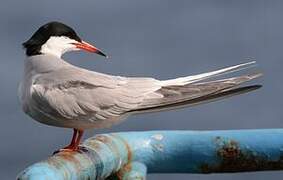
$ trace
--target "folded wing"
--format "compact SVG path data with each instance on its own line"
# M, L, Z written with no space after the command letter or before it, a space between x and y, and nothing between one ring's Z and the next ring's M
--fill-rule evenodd
M127 114L151 111L157 111L181 107L201 102L205 102L209 99L215 99L229 95L229 90L235 94L242 92L246 92L247 88L235 91L235 87L243 83L258 77L262 74L258 73L214 81L203 82L203 80L226 73L232 72L245 68L254 63L247 63L212 72L170 80L161 81L151 78L129 78L102 74L80 69L63 69L57 72L53 72L45 74L37 78L32 88L32 100L38 105L35 107L40 107L40 111L44 112L55 118L94 122L95 121L109 120L113 124Z

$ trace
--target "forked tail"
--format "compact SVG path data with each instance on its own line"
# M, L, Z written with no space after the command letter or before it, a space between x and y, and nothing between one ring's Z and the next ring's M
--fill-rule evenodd
M163 111L164 110L180 108L209 102L240 94L248 92L257 89L261 87L261 85L256 85L241 87L239 85L246 82L254 79L260 77L263 73L254 73L225 79L210 81L203 81L213 77L241 70L249 67L256 62L252 62L248 63L242 64L210 72L192 76L185 77L174 79L162 81L161 80L162 86L160 89L155 92L161 95L157 98L151 98L145 99L143 103L137 108L133 111L134 113L145 112Z

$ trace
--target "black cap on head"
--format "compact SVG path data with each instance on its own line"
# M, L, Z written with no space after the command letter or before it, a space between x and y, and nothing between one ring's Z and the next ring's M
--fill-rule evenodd
M26 55L28 56L37 55L41 54L40 51L42 45L45 44L48 39L52 36L65 36L75 40L79 42L81 42L81 40L80 38L72 28L62 23L53 21L55 22L50 22L40 27L32 36L29 40L23 43L23 47L26 48Z

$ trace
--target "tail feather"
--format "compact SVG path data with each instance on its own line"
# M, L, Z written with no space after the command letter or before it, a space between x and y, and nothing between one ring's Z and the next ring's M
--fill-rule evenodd
M230 97L237 95L243 94L260 88L263 86L259 85L251 85L253 86L248 86L231 89L222 91L222 92L217 93L189 100L175 103L159 106L154 107L142 108L131 111L131 113L135 114L142 113L146 113L164 111L183 108L190 106L193 106L206 103L212 102Z
M251 68L251 67L255 66L256 61L252 61L250 62L241 64L225 68L214 71L209 72L196 75L195 75L173 79L162 81L162 85L166 86L175 85L183 85L192 83L200 81L206 79L215 77L226 74L239 71L247 68Z
M180 78L175 79L171 80L162 81L162 87L153 93L157 96L150 95L135 109L131 111L135 112L160 111L169 109L173 109L212 101L217 100L221 98L228 97L254 90L260 87L259 85L236 88L241 84L251 80L257 78L263 74L259 73L256 73L245 75L224 79L212 81L208 81L204 82L202 80L232 72L244 69L255 63L253 62L247 63L238 65L219 70L198 75Z

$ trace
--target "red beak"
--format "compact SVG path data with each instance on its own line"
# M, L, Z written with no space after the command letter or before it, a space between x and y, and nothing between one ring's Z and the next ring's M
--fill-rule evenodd
M107 58L108 58L108 56L100 50L94 46L84 41L76 43L73 44L79 49L81 49L89 52L98 54L103 56Z

